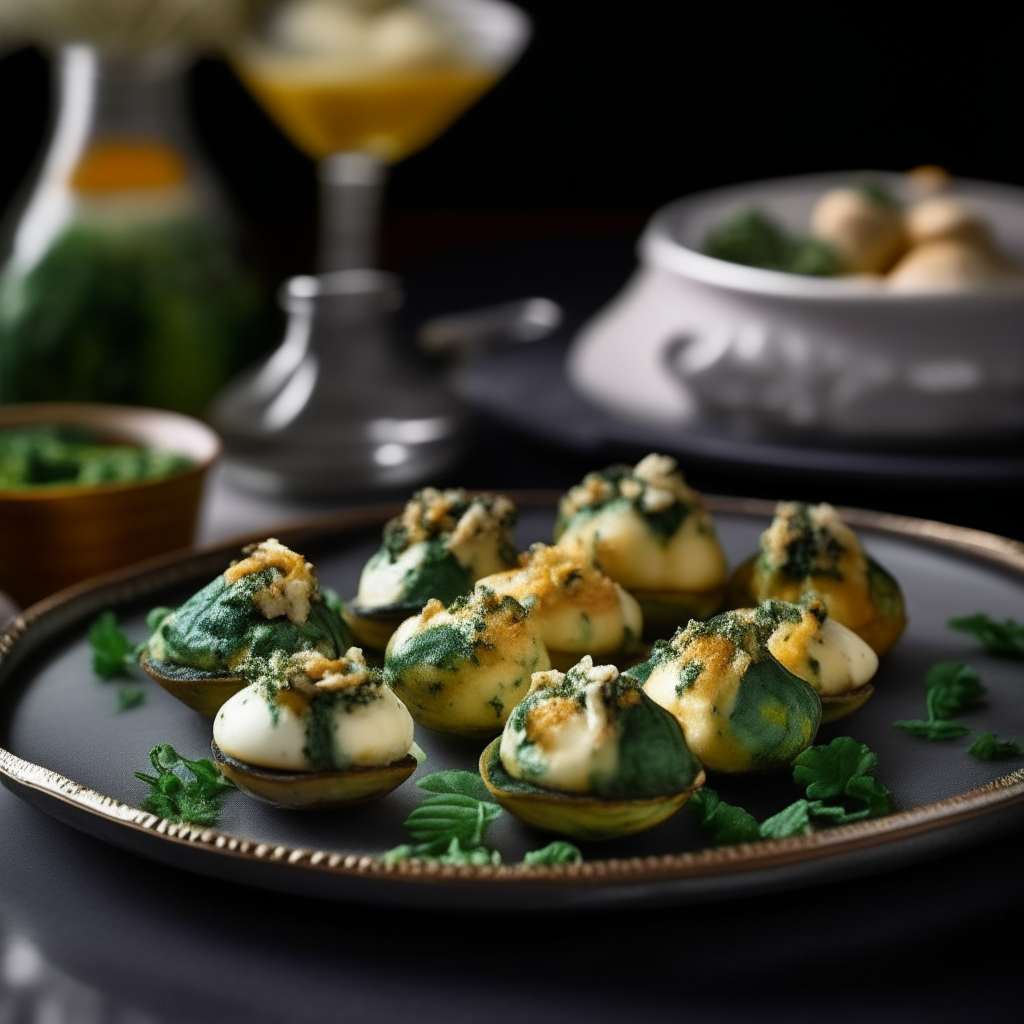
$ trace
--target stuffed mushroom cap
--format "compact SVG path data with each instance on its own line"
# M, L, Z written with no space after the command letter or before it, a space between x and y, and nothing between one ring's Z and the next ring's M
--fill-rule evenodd
M436 599L429 601L420 614L407 619L399 626L387 647L383 677L405 703L418 723L438 731L469 736L487 736L499 733L514 706L527 694L533 672L550 669L550 661L539 627L527 608L510 596L499 596L488 586L478 585L471 595L456 599L447 609Z
M723 584L728 567L713 524L697 493L688 487L673 458L651 453L633 467L618 465L588 475L561 499L555 531L557 545L570 551L580 551L608 576L629 590L686 591L708 591Z
M363 611L393 607L418 612L432 597L446 604L471 591L474 583L484 577L516 566L517 550L511 532L518 514L513 503L503 495L484 494L472 498L463 490L426 488L414 494L401 515L386 523L381 549L369 559L361 574L355 605Z
M180 669L212 677L235 677L253 683L271 671L271 661L296 654L316 654L327 659L338 659L351 645L351 637L334 601L320 589L312 563L272 538L244 549L246 557L231 566L177 609L160 610L151 623L154 630L147 643L146 656L149 662L169 671Z
M619 653L634 656L643 630L642 614L635 598L593 565L580 549L570 550L537 543L520 557L520 568L487 577L479 582L500 596L509 595L528 608L552 659L556 653L569 657L572 665L585 653L601 656Z
M501 736L500 760L508 775L543 788L574 794L587 794L613 799L644 799L675 794L691 787L702 769L688 748L677 722L645 694L639 685L609 665L595 665L588 655L564 674L557 671L535 673L527 697L514 709Z
M407 757L413 744L414 725L410 714L396 695L384 683L381 671L368 667L360 648L351 648L339 659L328 659L314 652L302 652L280 662L277 680L266 678L239 691L222 706L214 721L213 738L222 753L248 765L293 772L315 772L386 766Z
M692 621L669 642L659 642L647 662L628 671L629 676L642 684L648 696L675 716L682 727L689 748L708 769L728 773L764 772L784 767L814 741L822 715L820 699L812 687L778 660L773 651L773 639L780 626L794 633L806 610L779 602L768 602L758 608L723 613L705 622Z
M841 519L831 504L779 503L772 523L761 536L759 553L753 561L739 568L734 578L732 603L741 606L754 605L770 598L794 603L812 591L822 599L831 618L857 633L879 655L889 649L901 634L906 622L903 598L894 577L865 554L855 533Z

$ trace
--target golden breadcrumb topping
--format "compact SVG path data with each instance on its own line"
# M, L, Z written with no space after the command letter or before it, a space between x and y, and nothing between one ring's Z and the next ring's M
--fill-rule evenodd
M269 538L263 542L246 547L242 552L249 556L229 567L223 574L228 586L247 576L269 568L276 568L283 574L255 593L253 599L262 614L269 620L285 614L295 624L303 624L308 617L311 602L318 599L319 595L314 566L303 557L280 543L276 538Z

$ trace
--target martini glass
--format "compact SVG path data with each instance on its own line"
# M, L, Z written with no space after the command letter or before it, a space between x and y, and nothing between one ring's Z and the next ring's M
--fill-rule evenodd
M530 34L529 20L517 7L496 0L284 0L272 6L236 53L235 64L244 82L286 135L318 164L321 192L319 273L375 266L377 260L381 198L387 167L429 144L500 79L524 49Z
M440 376L409 361L395 341L391 313L402 297L397 279L376 269L380 216L387 166L428 144L502 76L528 42L530 23L518 7L496 0L285 0L273 5L237 53L235 63L244 81L287 135L318 164L321 193L318 273L286 282L280 300L290 319L280 348L227 386L211 409L211 419L227 441L227 477L242 487L273 493L325 494L405 486L436 478L460 456L464 413Z

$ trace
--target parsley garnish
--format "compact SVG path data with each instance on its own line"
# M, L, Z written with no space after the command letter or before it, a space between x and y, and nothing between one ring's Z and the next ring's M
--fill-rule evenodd
M102 613L90 626L88 640L92 653L92 665L94 673L103 681L111 681L120 677L132 677L138 667L138 658L145 644L133 645L119 626L114 612L109 610ZM116 708L119 712L131 709L143 703L145 699L145 690L138 686L126 686L119 689Z
M971 634L976 637L987 651L994 654L1012 657L1024 657L1024 626L1010 618L1000 623L982 612L968 616L948 619L947 627Z
M524 863L530 866L549 866L572 865L581 863L583 859L581 851L573 844L563 840L557 840L540 849L527 852L524 856Z
M388 866L410 858L443 864L484 866L501 864L501 854L484 844L485 831L503 813L477 773L459 770L443 770L424 777L417 782L418 787L434 794L426 799L410 813L404 824L413 842L393 848L382 856ZM532 866L549 866L579 863L583 856L576 847L564 841L556 841L543 848L526 854L523 862Z
M119 626L114 612L109 610L102 613L91 625L88 634L88 641L92 651L92 667L97 676L108 681L120 676L130 676L138 657L137 649Z
M981 734L967 749L967 754L980 760L988 761L1008 759L1024 756L1024 746L1013 740L999 739L994 731L988 731Z
M882 816L890 811L890 792L873 777L878 757L865 745L848 736L840 736L828 744L810 747L795 759L793 777L796 784L805 787L807 797L812 801L811 812L814 816L830 819L833 824L843 824L863 818Z
M174 822L183 822L195 825L213 825L217 821L224 792L235 787L233 783L222 775L216 765L208 759L189 760L180 756L170 744L162 744L150 749L150 760L158 775L154 776L135 771L135 776L152 787L152 791L142 801L140 808Z
M722 802L717 793L705 786L692 795L688 805L699 814L702 825L708 830L715 845L724 845L768 839L781 839L805 834L814 830L815 824L840 825L888 813L890 809L890 793L872 776L878 761L876 755L865 745L845 735L828 744L808 748L794 760L794 781L806 789L806 798L797 800L760 824L747 810Z
M942 662L931 667L926 676L925 684L927 689L926 704L928 720L907 720L894 722L893 726L911 735L923 737L936 742L964 735L970 731L968 727L950 720L957 715L975 707L985 692L975 671L968 665L956 662Z

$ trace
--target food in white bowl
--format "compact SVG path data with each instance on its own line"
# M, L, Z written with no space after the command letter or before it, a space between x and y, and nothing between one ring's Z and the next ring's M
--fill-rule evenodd
M1024 429L1024 350L1019 341L1024 319L1024 278L1012 273L996 287L922 288L908 281L874 275L814 276L742 265L705 254L709 234L745 210L760 209L792 239L807 238L814 208L824 194L862 182L876 182L907 209L920 201L919 182L903 174L861 171L753 183L687 197L661 209L650 221L639 243L640 267L620 295L581 330L568 356L567 372L572 385L587 398L615 414L652 425L687 427L707 419L743 430L745 436L807 438L817 443L830 438L908 440L1006 434ZM1010 186L954 179L945 195L977 215L948 217L944 235L924 239L904 256L935 261L951 261L954 244L970 241L970 232L987 231L998 260L1024 266L1024 191ZM962 260L957 273L980 274L979 266Z

